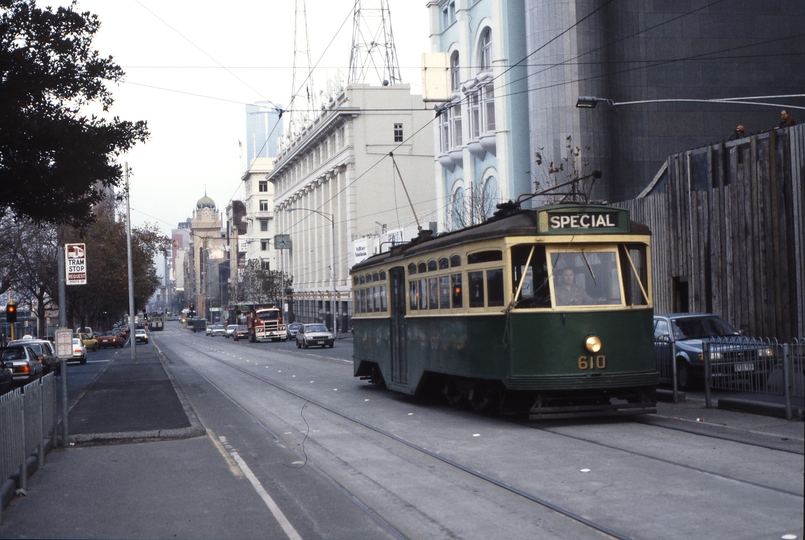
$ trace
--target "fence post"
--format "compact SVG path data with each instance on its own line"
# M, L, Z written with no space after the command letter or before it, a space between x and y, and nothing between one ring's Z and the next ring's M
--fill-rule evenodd
M45 428L45 417L44 413L45 399L45 395L44 378L40 378L39 383L40 389L39 409L40 423L38 453L37 460L38 458L38 467L41 468L44 464L44 450Z
M676 348L675 341L671 340L670 343L670 354L672 370L672 378L673 400L673 404L678 404L678 382L677 377L676 354Z
M793 416L792 412L791 395L791 385L792 381L791 372L791 368L789 352L789 344L785 343L783 345L783 379L786 414L786 419L791 420Z
M710 388L711 371L710 352L709 343L703 341L702 346L702 352L704 360L704 382L705 390L706 408L711 410L712 406Z
M26 401L24 393L23 393L21 412L22 452L23 457L19 472L20 480L20 488L18 492L27 492L27 448L26 433L25 410ZM24 386L22 391L24 392Z

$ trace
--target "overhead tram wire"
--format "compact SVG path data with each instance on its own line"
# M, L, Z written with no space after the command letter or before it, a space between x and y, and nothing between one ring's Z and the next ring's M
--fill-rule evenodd
M242 79L199 46L172 26L153 11L140 2L140 0L135 0L135 2L170 29L193 46L223 69L233 77L265 100L273 105L276 109L280 109L272 101L264 96L261 92L254 88Z

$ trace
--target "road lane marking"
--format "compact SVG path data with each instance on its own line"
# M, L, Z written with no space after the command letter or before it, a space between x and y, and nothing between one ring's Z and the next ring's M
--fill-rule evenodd
M245 462L234 449L228 443L226 437L218 436L221 443L229 453L231 457L237 464L263 500L290 540L302 540L302 538L284 515L281 510L264 488Z
M215 447L224 458L227 463L228 467L233 475L238 478L242 478L244 475L242 471L235 462L213 432L209 429L207 429L207 435L212 441Z

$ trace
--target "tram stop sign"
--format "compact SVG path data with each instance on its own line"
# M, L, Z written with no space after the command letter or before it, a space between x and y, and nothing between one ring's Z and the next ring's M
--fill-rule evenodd
M66 244L65 254L66 260L66 272L65 281L66 285L86 285L87 281L86 270L86 246L82 243Z
M55 333L56 343L56 351L58 359L67 359L72 358L73 351L72 346L72 331L68 328L58 328Z

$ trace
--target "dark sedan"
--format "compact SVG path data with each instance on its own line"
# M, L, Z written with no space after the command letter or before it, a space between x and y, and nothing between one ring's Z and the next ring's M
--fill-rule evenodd
M746 377L766 370L765 360L770 360L774 352L763 343L742 337L741 333L720 316L708 313L655 314L654 322L655 348L673 343L675 347L677 376L677 386L681 391L689 388L693 382L699 383L704 377L704 365L703 342L711 343L710 352L714 376L724 376L728 371L732 377Z

